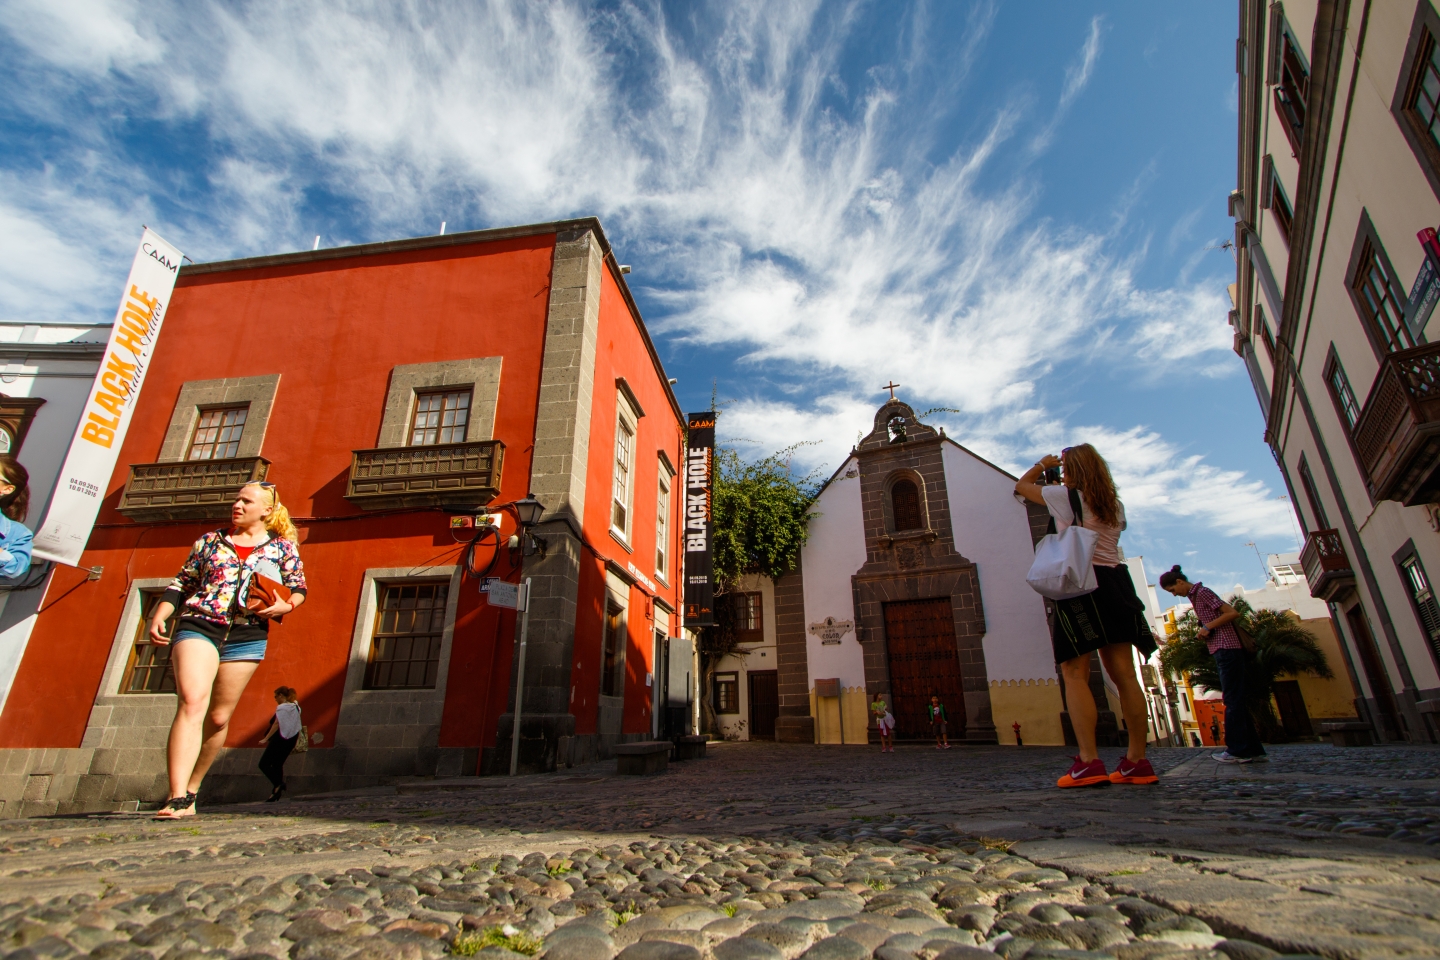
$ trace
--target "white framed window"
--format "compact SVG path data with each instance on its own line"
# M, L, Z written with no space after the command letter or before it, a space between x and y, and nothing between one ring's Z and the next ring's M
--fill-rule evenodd
M657 474L656 559L655 573L658 579L668 583L669 577L669 562L670 552L668 548L670 536L671 494L674 473L662 457Z
M617 420L616 424L611 526L612 532L628 544L630 537L631 515L633 502L635 441L637 418L622 393L617 393Z

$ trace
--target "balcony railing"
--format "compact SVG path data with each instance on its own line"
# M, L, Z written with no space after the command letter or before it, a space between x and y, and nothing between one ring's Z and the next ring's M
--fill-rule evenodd
M345 497L365 510L381 510L408 507L474 507L488 504L499 492L504 446L499 440L454 444L355 450Z
M1397 500L1409 506L1440 501L1440 342L1393 353L1384 360L1354 430L1355 442L1373 499Z
M1354 589L1356 578L1347 556L1339 532L1333 529L1313 531L1308 536L1301 554L1301 560L1312 596L1327 602L1343 598L1345 594Z
M246 483L265 479L270 462L260 457L231 459L187 461L130 465L130 474L118 507L119 512L139 522L184 519L227 519L230 515L230 509L241 487Z

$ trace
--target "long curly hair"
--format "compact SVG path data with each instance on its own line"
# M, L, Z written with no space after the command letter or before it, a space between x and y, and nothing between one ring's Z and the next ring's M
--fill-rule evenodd
M1120 503L1116 486L1106 462L1091 444L1086 443L1068 448L1062 455L1064 484L1079 490L1084 497L1086 505L1097 521L1109 526L1118 525L1120 518Z
M15 485L15 490L5 497L0 499L0 512L10 519L22 523L27 516L29 503L28 472L13 455L0 455L0 482Z
M265 486L257 482L244 485L246 486L256 486L267 496L272 509L270 514L265 518L265 527L277 537L290 540L298 546L299 542L299 536L298 531L291 518L287 509L278 498L278 489L275 485Z

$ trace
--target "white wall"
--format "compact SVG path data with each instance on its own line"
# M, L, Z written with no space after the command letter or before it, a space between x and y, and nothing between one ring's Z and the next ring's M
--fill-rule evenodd
M810 684L817 678L839 678L844 687L865 687L863 653L854 631L847 633L838 645L827 645L808 631L809 625L833 616L838 621L855 619L851 578L866 561L866 553L859 476L847 476L857 465L852 458L844 464L836 478L822 492L813 509L818 515L811 521L808 540L803 548L801 565L804 587L807 652Z
M103 342L109 337L109 326L0 324L0 392L11 397L45 398L30 426L18 457L30 475L31 500L26 525L34 530L42 520L98 367L98 361L80 358L25 358L26 343ZM43 588L7 595L0 599L0 711L4 705L36 619L35 613L45 592Z
M984 645L989 680L1041 680L1055 678L1053 653L1042 599L1025 581L1034 556L1026 507L1014 498L1014 478L947 439L942 449L956 549L977 565L987 630Z

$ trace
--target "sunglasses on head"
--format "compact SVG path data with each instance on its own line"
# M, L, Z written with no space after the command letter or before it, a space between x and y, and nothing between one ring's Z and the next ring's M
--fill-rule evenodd
M266 481L252 481L247 485L254 485L269 490L272 494L272 502L278 502L278 485L272 482Z

